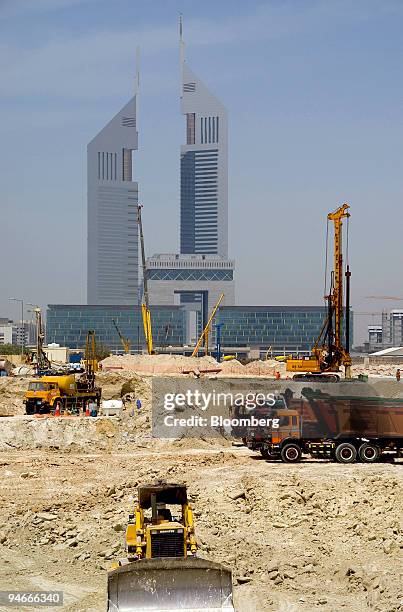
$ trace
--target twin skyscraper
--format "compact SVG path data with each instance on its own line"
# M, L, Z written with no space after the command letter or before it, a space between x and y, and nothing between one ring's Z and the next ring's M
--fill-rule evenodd
M181 111L186 120L186 143L181 147L180 184L180 253L153 255L147 262L151 305L183 303L197 312L198 329L205 319L207 312L222 290L225 294L225 304L234 304L234 262L228 259L228 142L227 110L189 67L185 58L185 48L180 25ZM139 92L137 74L135 94L131 99L88 145L87 154L88 190L88 253L87 302L94 305L138 305L139 272L137 211L138 185L133 176L133 154L138 148L138 136L136 112ZM146 202L147 209L152 211L152 202Z

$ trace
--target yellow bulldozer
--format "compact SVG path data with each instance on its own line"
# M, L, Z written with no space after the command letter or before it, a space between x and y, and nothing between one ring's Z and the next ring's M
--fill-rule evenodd
M186 485L159 483L149 485L138 486L138 501L134 514L129 515L129 520L126 531L126 546L127 558L114 562L108 574L108 612L128 612L151 611L165 612L184 609L188 612L205 611L234 611L232 600L232 576L230 570L222 565L196 556L197 546L194 529L192 509L188 501Z

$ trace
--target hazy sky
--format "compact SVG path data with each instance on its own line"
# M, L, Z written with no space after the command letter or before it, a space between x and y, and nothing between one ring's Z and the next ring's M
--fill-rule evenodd
M322 304L326 214L344 201L351 203L350 242L353 308L359 312L379 312L382 307L399 307L399 302L366 300L367 294L402 295L403 165L403 80L403 2L399 0L231 0L0 0L0 248L0 316L19 316L19 306L8 301L9 297L22 297L33 303L80 303L86 301L86 144L133 94L136 45L141 47L140 149L136 156L140 198L143 204L147 254L179 250L179 149L185 138L184 121L179 110L178 14L183 11L188 63L228 108L230 137L229 212L230 253L236 260L237 304ZM364 337L365 325L378 317L360 315L355 318L356 342Z

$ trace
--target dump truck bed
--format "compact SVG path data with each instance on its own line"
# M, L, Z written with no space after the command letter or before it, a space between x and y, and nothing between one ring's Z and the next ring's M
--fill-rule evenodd
M327 395L319 391L314 391L307 389L304 393L306 400L291 400L288 408L295 409L300 413L302 422L302 437L317 438L327 437L331 438L356 437L399 439L403 439L403 400L399 398L368 397L342 396Z

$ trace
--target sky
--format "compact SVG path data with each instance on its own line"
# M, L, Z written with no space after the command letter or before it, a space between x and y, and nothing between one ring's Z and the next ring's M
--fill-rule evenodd
M403 301L367 298L370 294L403 297L402 275L403 185L403 77L403 2L399 0L220 0L0 0L0 252L2 263L0 279L0 316L20 317L20 306L8 298L17 297L44 307L49 303L86 303L86 145L133 94L136 48L141 47L141 92L139 116L139 150L134 161L140 200L144 205L143 219L147 254L179 250L179 151L186 134L179 104L178 15L182 12L188 64L227 107L229 114L229 253L236 261L236 303L259 305L323 304L324 283L326 215L345 201L351 205L349 256L352 273L352 304L356 313L379 313L382 309L403 307ZM379 322L376 314L355 315L355 343L366 338L366 324Z

